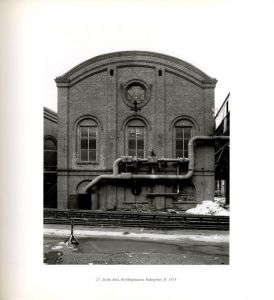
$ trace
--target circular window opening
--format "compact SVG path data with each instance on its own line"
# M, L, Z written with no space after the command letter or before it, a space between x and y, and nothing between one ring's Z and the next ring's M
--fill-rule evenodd
M130 81L123 85L123 83L121 86L123 99L126 104L131 107L142 107L148 103L150 96L150 94L151 86L149 86L144 82L140 80L132 80Z

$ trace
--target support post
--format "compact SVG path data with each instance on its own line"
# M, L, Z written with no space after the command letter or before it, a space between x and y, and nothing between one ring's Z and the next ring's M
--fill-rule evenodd
M71 244L76 245L80 244L79 243L78 240L74 237L73 233L74 221L75 220L71 219L71 233L69 237L65 242L68 246L73 245Z

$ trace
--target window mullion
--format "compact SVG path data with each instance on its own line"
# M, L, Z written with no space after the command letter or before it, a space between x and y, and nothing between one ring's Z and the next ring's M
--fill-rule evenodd
M145 129L143 129L143 150L142 148L143 154L143 159L145 156L145 143L146 139L145 141L146 138Z
M95 129L95 161L97 161L97 145L98 147L97 142L97 129Z
M89 149L90 137L90 127L88 127L88 136L87 147L88 157L88 161L90 161L90 153Z
M80 159L81 162L82 160L82 127L79 127L80 134L78 135L80 136L79 145Z
M137 158L138 148L138 143L137 145L138 141L137 128L136 126L135 131L135 155Z
M182 129L183 133L183 159L185 156L184 150L185 148L185 142L184 135L185 131L183 127Z

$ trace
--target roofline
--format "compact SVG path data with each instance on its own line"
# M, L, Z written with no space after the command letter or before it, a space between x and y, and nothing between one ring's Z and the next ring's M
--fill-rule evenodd
M229 92L222 104L217 113L214 119L216 119L218 115L224 106L226 102L230 96L230 92Z
M43 108L44 112L44 118L45 118L54 122L57 123L58 117L57 112L54 111L48 108L45 107Z
M90 64L92 64L105 59L113 58L117 58L125 56L148 56L155 57L168 60L175 63L179 64L197 73L201 76L207 78L205 79L211 81L216 84L217 80L216 79L211 77L193 65L187 62L172 56L154 52L134 50L135 51L125 51L113 52L96 56L81 63L77 65L61 76L55 78L56 83L68 83L69 77L69 76L85 67L86 66Z

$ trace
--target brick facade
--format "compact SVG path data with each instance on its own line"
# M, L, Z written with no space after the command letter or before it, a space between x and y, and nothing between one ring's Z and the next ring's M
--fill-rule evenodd
M58 198L58 208L78 208L80 199L86 185L100 174L111 174L113 162L119 157L127 154L127 125L131 122L141 122L145 130L145 157L149 157L152 150L155 157L175 158L175 127L178 122L187 122L192 125L194 135L214 135L214 119L213 115L214 101L214 89L217 81L190 64L175 58L160 54L147 52L130 51L115 53L99 56L82 63L56 79L58 90L58 172L57 176ZM132 194L132 181L124 183L103 181L88 197L91 203L97 202L96 208L104 210L109 209L131 209L137 206L150 209L161 209L176 208L184 210L193 206L205 199L214 199L214 145L198 142L195 146L195 167L194 174L190 180L180 183L180 193L175 196L148 196L148 192L171 192L176 190L177 182L156 182L140 181L141 191L138 195ZM80 162L79 157L79 123L88 120L97 126L97 162ZM136 110L127 102L124 89L127 83L131 81L135 82L138 91L138 82L144 83L149 100L142 106L140 101L136 105ZM156 174L176 174L176 166L171 163L161 169L147 165L133 169L135 173L151 173L152 169ZM191 190L193 197L188 199L184 199L183 193Z

